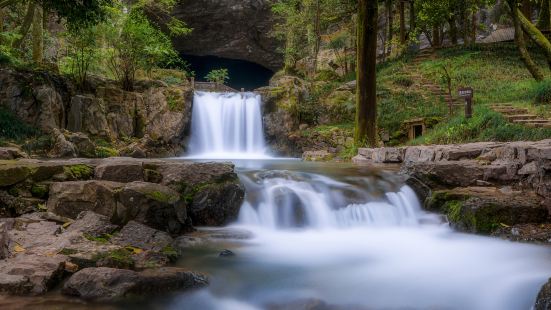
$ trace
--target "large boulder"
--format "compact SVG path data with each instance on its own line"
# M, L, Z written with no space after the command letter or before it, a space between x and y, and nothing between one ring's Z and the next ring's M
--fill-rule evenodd
M533 309L536 310L547 310L551 309L551 278L548 282L543 285L539 293L538 294L536 302Z
M171 236L166 233L146 226L134 221L130 221L127 225L125 225L121 231L116 234L111 241L112 243L126 247L129 246L145 250L161 251L171 245L172 241Z
M102 161L95 169L95 176L97 179L109 181L120 182L125 182L123 183L138 181L144 181L144 174L143 163L142 161L123 158L110 158Z
M41 294L48 291L60 282L63 276L65 265L64 263L65 259L62 255L46 256L22 253L17 256L17 259L5 260L0 260L0 293L6 293L15 295Z
M101 268L87 268L80 271L73 275L65 284L63 288L63 293L68 295L81 297L85 299L108 300L118 298L134 296L150 296L158 294L165 294L176 291L182 291L201 288L207 285L208 281L206 276L201 274L178 268L163 268L148 270L140 272L118 269L99 267Z
M244 198L244 189L240 182L232 164L224 163L196 163L188 162L174 163L166 162L161 165L152 164L148 167L162 175L162 184L169 186L180 193L187 205L187 212L194 225L217 226L225 225L236 219L238 215L240 207Z
M181 198L179 193L165 186L159 184L143 182L133 182L125 185L118 194L118 206L115 221L119 223L125 223L131 220L136 221L157 229L167 231L174 234L178 234L190 228L187 222L187 214L185 202Z
M28 155L16 147L0 147L0 160L11 160L23 158L28 158Z
M91 211L112 218L116 213L117 206L116 195L117 191L123 187L123 184L114 182L93 180L91 181L79 181L55 183L50 186L49 199L47 203L47 207L49 211L62 216L74 219L83 211Z
M503 226L510 226L519 224L534 223L545 223L549 221L549 214L546 208L541 204L542 198L531 192L516 192L506 188L499 189L491 187L469 187L467 188L458 188L450 190L442 190L433 192L432 197L427 200L426 207L429 211L441 212L446 214L450 223L453 227L462 231L476 233L489 234Z
M175 41L175 46L177 50L185 54L201 56L209 55L227 58L244 60L256 63L275 71L281 68L283 63L283 57L278 48L283 45L279 41L274 39L270 34L273 28L274 22L271 9L272 1L266 0L232 0L226 1L204 0L186 0L178 3L173 12L174 16L186 22L194 30L190 35Z

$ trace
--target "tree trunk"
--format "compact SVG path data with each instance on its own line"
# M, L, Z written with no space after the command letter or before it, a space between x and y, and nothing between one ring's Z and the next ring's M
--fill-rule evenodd
M438 26L434 26L432 30L432 44L433 48L437 48L440 47L440 41L441 43L440 36L440 30Z
M416 24L415 5L415 1L414 0L410 0L410 21L409 19L410 27L409 31L411 34L414 30L415 32Z
M462 43L465 45L467 45L469 40L469 34L468 17L467 10L466 8L462 8L461 16L462 26L462 34L464 42Z
M551 1L549 0L542 0L540 6L540 11L538 19L537 27L541 30L545 30L547 31L551 30Z
M551 68L551 44L549 40L542 34L540 30L521 13L520 10L516 9L516 15L519 17L517 18L519 25L524 32L542 49L545 55L549 65Z
M19 48L26 37L29 31L32 24L35 12L36 5L34 1L30 1L28 5L26 14L23 23L20 28L19 31L19 39L15 40L13 44L14 49L15 48Z
M32 29L32 49L33 61L38 64L43 62L43 58L44 43L43 36L43 26L44 24L43 11L41 7L37 5L35 11Z
M386 6L388 17L388 35L387 39L388 45L388 54L391 54L392 50L392 42L394 33L393 28L394 19L393 16L393 5L392 0L386 0Z
M405 5L404 0L399 0L399 4L400 30L400 42L401 44L405 44L406 40L406 31L405 26L406 28L405 17Z
M356 92L357 100L355 132L355 139L356 145L361 146L367 144L371 147L377 147L377 127L376 123L377 119L376 74L377 42L377 24L378 14L377 1L373 0L359 0L358 7L357 34L357 87Z
M452 45L457 45L458 43L458 31L455 17L453 16L448 19L448 21L450 29L450 37Z
M476 11L473 11L472 15L472 19L471 40L471 44L473 44L473 46L476 42L477 32L478 28L477 13Z
M532 21L532 8L531 1L529 0L523 0L522 3L522 12L525 17L529 20Z
M540 81L544 80L544 75L536 63L532 59L526 47L526 43L524 39L524 33L523 33L520 20L521 14L516 5L517 4L516 0L508 0L509 5L511 9L511 13L515 29L515 41L519 51L522 60L531 74L535 80Z
M321 11L320 0L316 0L316 5L315 26L315 33L316 39L315 37L314 58L314 64L313 62L314 75L317 71L318 56L319 54L321 37L320 30L320 19Z

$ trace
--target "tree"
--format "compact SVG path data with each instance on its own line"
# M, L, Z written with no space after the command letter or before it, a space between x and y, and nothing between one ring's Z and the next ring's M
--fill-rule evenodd
M228 69L224 68L220 69L216 69L209 72L205 78L207 81L218 84L225 84L226 81L229 80L229 74Z
M355 139L356 145L363 145L367 143L370 147L377 147L377 112L376 105L377 101L376 92L376 73L377 39L378 5L376 0L358 0L358 7L357 34L357 67L356 106Z
M33 38L32 43L32 54L33 62L37 64L42 63L43 57L44 48L43 27L44 19L42 7L38 6L35 9L32 28L32 34Z
M92 64L97 57L99 53L98 45L100 45L99 39L100 37L100 26L89 26L82 28L77 28L68 30L65 36L68 44L67 50L68 54L68 59L69 71L71 75L80 89L85 89L89 70Z
M518 0L507 0L512 16L515 29L515 41L520 54L522 60L531 74L537 81L541 81L544 79L544 75L538 66L532 59L526 47L526 43L524 39L524 33L523 33L520 19L522 14L518 8Z
M538 20L537 27L541 30L551 30L551 1L549 0L541 0Z
M172 44L170 37L152 24L145 15L141 7L135 7L133 8L118 8L114 22L109 23L110 27L107 29L106 33L110 47L108 50L108 64L111 71L120 82L123 89L131 91L134 87L137 70L144 70L147 74L156 66L178 60L179 56ZM186 29L189 31L177 31L178 34L185 33L189 33L192 29Z

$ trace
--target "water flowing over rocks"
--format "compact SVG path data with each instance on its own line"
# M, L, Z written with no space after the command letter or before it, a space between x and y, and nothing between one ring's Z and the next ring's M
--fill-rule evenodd
M514 240L544 242L551 242L544 231L533 228L550 222L551 202L551 139L535 142L518 142L502 143L492 142L455 145L414 146L393 148L359 149L358 154L352 161L359 164L401 164L401 172L410 178L409 183L416 187L426 201L426 208L446 214L452 226L463 231L497 235Z

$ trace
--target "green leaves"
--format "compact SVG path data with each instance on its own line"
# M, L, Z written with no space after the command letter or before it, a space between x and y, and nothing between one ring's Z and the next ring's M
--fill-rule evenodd
M224 84L228 79L229 81L229 74L228 69L222 68L224 69L218 69L210 71L205 78L207 81L215 83Z

